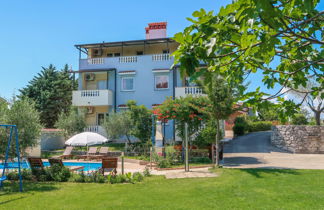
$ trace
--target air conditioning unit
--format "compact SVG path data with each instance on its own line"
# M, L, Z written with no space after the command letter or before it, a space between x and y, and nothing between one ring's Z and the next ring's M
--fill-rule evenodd
M94 49L93 51L93 55L96 56L101 56L103 52L102 49Z
M92 114L94 111L94 107L87 107L87 114Z
M88 81L93 81L95 78L95 74L94 73L90 73L85 75L85 80Z

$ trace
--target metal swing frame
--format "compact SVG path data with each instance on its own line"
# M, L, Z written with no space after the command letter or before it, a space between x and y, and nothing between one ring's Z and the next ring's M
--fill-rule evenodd
M3 168L2 175L0 178L0 186L2 189L3 185L3 181L7 180L7 178L5 175L5 170L9 168L18 168L19 180L19 189L21 193L23 191L23 187L21 171L21 166L19 146L18 134L18 130L16 125L1 125L0 123L0 127L8 128L10 129L10 133L8 139L8 141L5 154L5 160L3 164ZM8 164L8 160L11 143L13 137L13 135L15 139L16 153L18 161L18 166L9 166Z

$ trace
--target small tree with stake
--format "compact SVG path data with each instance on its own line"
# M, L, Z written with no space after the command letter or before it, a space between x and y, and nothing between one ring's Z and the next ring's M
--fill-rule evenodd
M212 124L216 125L215 130L216 128L215 142L216 152L215 165L218 166L219 164L219 142L221 137L220 132L220 120L225 120L235 111L234 106L238 99L238 97L236 89L233 85L226 82L223 78L216 74L207 74L205 80L204 79L205 84L203 87L208 96L211 105L209 111L205 113L209 115Z

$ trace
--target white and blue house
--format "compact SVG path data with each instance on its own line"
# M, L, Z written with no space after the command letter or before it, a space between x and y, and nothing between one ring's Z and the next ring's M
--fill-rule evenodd
M79 74L78 85L78 90L73 92L73 105L80 107L87 108L86 123L87 121L89 131L105 134L101 126L105 118L112 112L127 109L126 104L128 100L135 100L138 104L142 104L151 109L155 106L160 104L168 97L179 97L188 94L201 94L201 89L197 87L189 87L186 81L181 79L179 72L176 67L172 68L174 60L170 54L176 50L179 44L173 40L166 37L167 22L160 22L158 23L150 23L145 30L147 39L139 40L112 42L105 42L89 44L80 44L75 46L79 51L79 70L74 72ZM164 136L166 141L175 139L174 128L174 123L171 121L166 124Z

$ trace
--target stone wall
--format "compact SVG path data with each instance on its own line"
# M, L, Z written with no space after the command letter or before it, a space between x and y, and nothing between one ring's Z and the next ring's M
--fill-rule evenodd
M295 153L324 153L324 126L317 126L285 125L279 125L277 126L273 126L272 129L271 144L281 149Z

